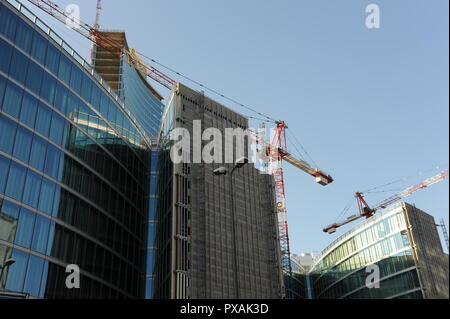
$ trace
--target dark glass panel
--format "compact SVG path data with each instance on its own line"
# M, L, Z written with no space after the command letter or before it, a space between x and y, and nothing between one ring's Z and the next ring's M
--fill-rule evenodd
M12 46L6 42L4 40L0 39L0 57L1 55L0 64L0 71L2 71L6 74L8 74L11 59L13 50Z
M9 171L10 160L0 155L0 193L4 193L5 185L6 187L7 178Z
M40 94L42 98L48 102L49 104L53 105L56 89L56 81L50 74L46 73L43 74L41 90Z
M71 88L75 90L77 93L81 93L82 77L82 72L79 68L79 67L74 64L73 63L72 68L70 80L70 84Z
M35 214L32 212L24 208L21 208L19 218L19 222L16 236L15 243L23 247L30 248L33 232L35 220Z
M59 170L59 165L61 153L61 151L53 146L49 144L47 148L46 158L45 162L44 173L56 179L57 179Z
M25 185L23 198L23 202L28 205L32 207L37 208L38 204L41 186L42 177L34 172L30 170L28 170Z
M50 136L49 136L51 140L60 145L61 145L62 141L65 120L60 116L54 112L53 113L50 131Z
M13 250L12 258L15 260L14 267L8 268L8 272L6 284L6 289L13 291L23 291L24 282L26 274L29 256L28 254L16 249Z
M33 30L26 22L19 20L18 26L17 26L15 43L22 49L29 54L31 47L33 34Z
M30 60L24 55L23 54L16 50L13 54L11 62L11 64L9 72L10 76L15 79L22 84L25 84L25 81L27 73L28 65Z
M31 55L39 62L43 65L45 64L47 45L48 42L42 36L36 32L34 34L32 47L31 51Z
M18 87L18 86L11 82L8 82L5 92L4 96L3 105L3 110L11 115L16 118L18 118L20 113L22 94L23 94L23 90Z
M47 49L46 60L45 64L47 68L53 72L56 76L58 73L59 64L60 56L60 52L57 48L52 45L48 45Z
M71 74L71 63L67 57L63 54L61 54L58 77L67 84L69 85L70 84Z
M26 174L26 168L12 161L10 168L5 193L6 195L19 201L21 201L22 197L25 180Z
M30 255L27 272L25 279L24 291L32 296L37 297L39 294L41 283L42 274L44 266L44 260L36 256Z
M47 144L46 142L37 136L34 136L33 140L33 144L31 149L30 164L33 167L41 171L44 169L45 160Z
M13 145L14 140L17 126L17 124L4 116L0 114L0 150L5 152L6 153L10 154L12 153Z
M45 105L43 103L39 102L38 107L37 118L35 126L36 131L37 131L45 136L48 136L51 120L52 111Z
M0 239L13 243L15 236L17 228L20 207L7 201L0 201ZM1 163L1 157L0 160Z
M20 126L18 126L14 146L13 156L17 158L26 163L28 163L32 141L33 134L28 130Z
M20 121L30 127L34 128L35 120L36 120L37 106L38 101L32 96L26 92L24 92L20 117Z
M62 84L58 83L56 89L56 94L54 104L55 108L62 112L64 115L66 112L67 103L68 95L68 91Z
M45 254L47 249L48 238L50 226L50 220L41 216L37 215L35 224L31 249L40 252L40 253Z
M6 79L1 76L0 77L0 109L2 108L2 104L5 90L6 86Z
M91 98L92 82L90 78L87 75L83 74L83 78L82 89L81 95L85 101L89 102Z
M39 201L38 209L43 212L50 215L52 214L53 203L54 199L55 191L55 186L52 182L45 178L43 178L42 183L41 189L41 193Z
M17 16L8 9L4 8L2 8L0 18L0 33L1 33L10 40L14 41L16 29L17 29L17 23L18 19Z
M30 62L29 64L26 83L26 87L36 94L39 95L42 81L43 69L35 63L34 62Z

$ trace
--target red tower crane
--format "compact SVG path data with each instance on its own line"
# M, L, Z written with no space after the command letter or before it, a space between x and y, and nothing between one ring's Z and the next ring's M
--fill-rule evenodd
M409 196L421 190L439 182L449 177L449 171L447 170L429 178L418 184L407 188L401 192L394 195L384 200L373 208L370 207L364 198L364 194L358 191L355 196L358 204L359 214L350 216L345 220L341 222L335 223L324 228L323 231L330 234L336 232L337 228L352 222L356 220L364 217L368 219L374 215L379 209L383 209L399 201L404 198Z

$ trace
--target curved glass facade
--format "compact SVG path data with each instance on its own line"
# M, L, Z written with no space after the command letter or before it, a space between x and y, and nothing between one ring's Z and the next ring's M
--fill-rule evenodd
M0 266L9 258L15 258L15 263L0 270L0 290L23 292L35 297L48 298L137 298L144 297L145 254L148 189L147 171L150 158L146 141L116 97L92 71L73 56L73 51L44 24L19 4L16 9L4 0L0 1ZM69 264L77 264L81 270L81 289L67 289L65 283L66 278L65 267Z
M324 251L310 273L314 292L315 298L355 298L359 299L366 298L378 299L383 298L422 298L422 293L407 227L404 213L401 205L397 205L369 219L339 238ZM366 272L366 266L374 264L378 265L380 272L380 288L368 288L365 283L369 273Z

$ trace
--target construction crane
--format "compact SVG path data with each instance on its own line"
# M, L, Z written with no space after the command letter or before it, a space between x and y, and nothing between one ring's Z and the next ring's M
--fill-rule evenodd
M291 154L287 150L286 130L288 127L284 121L276 121L276 128L272 142L270 143L263 138L260 134L250 131L256 138L257 150L259 157L265 161L270 163L270 172L274 178L279 237L280 245L282 270L291 276L292 272L290 253L290 246L288 226L285 188L283 167L282 162L284 160L315 178L316 182L322 186L326 186L334 181L332 177L318 168L313 168L308 162L296 158Z
M275 169L271 169L275 181L276 195L276 201L278 213L278 219L282 266L284 271L292 275L292 270L290 258L290 253L285 194L284 177L282 166L283 159L315 178L317 183L324 186L333 182L333 178L329 175L318 169L313 167L305 161L297 159L287 151L286 142L286 132L287 126L284 121L276 121L276 134L271 144L267 142L258 136L259 141L264 148L263 152L268 160ZM155 68L146 64L135 49L128 50L118 43L100 31L100 22L101 0L97 0L96 15L95 25L92 27L88 24L81 21L73 21L79 26L73 30L96 45L108 51L118 58L120 58L125 55L128 59L129 63L136 68L139 72L155 81L170 90L176 85L176 81L172 79L167 75ZM48 0L26 0L54 18L65 24L68 19L73 20L71 16L56 4ZM226 98L224 95L209 89L222 97ZM240 106L248 108L245 105L238 103ZM233 99L227 98L236 103Z
M421 190L439 182L449 177L449 171L447 170L429 178L418 184L407 188L401 192L394 195L384 200L373 208L370 207L364 198L364 194L358 191L355 196L356 197L359 211L359 214L353 215L349 217L345 220L341 222L335 223L324 228L323 231L330 234L335 233L338 228L359 219L364 217L368 219L374 215L379 209L383 209L397 202L402 199L407 197Z
M443 234L445 242L446 242L447 250L449 250L449 239L446 224L445 226L445 221L442 217L440 220L440 224L438 224L435 226L441 227Z
M72 29L82 36L108 51L120 59L123 55L127 56L131 64L139 65L139 69L145 69L146 71L144 75L147 76L170 90L173 88L176 82L164 73L153 67L146 64L140 60L136 60L134 56L125 48L98 30L99 17L100 13L101 5L100 1L97 2L97 9L98 21L96 18L96 24L95 28L81 21L72 21L75 19L70 14L56 4L48 0L26 0L64 24L69 20L77 24L78 27Z

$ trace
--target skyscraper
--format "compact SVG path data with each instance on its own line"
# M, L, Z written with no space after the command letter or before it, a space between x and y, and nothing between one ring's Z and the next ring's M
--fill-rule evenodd
M216 163L211 164L182 162L178 164L172 162L170 154L173 144L168 137L175 128L185 128L192 136L194 132L194 120L200 121L203 128L217 128L223 133L226 128L248 128L248 122L246 118L200 93L180 84L174 90L168 101L162 121L160 136L161 148L159 174L159 196L157 217L158 221L156 246L157 254L155 269L155 298L280 298L282 294L282 282L276 212L272 176L261 174L251 163L235 171L232 179L228 176L214 176L213 170L224 165L231 169L232 165ZM198 151L192 143L187 153L198 155ZM233 196L236 204L233 210Z
M158 98L150 99L151 90L136 71L123 64L122 91L113 88L58 35L24 6L15 0L0 0L0 267L0 291L24 293L39 298L144 298L147 233L150 194L149 181L152 142L150 136L158 130L162 108ZM68 289L65 283L67 275L64 268L69 264L77 264L81 271L81 289ZM145 107L148 102L155 107L148 110L148 117L140 117L138 106ZM16 262L7 265L7 260Z

